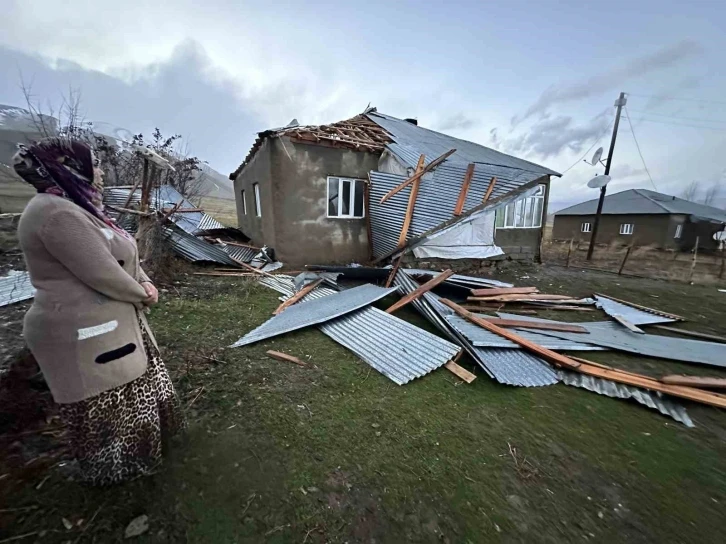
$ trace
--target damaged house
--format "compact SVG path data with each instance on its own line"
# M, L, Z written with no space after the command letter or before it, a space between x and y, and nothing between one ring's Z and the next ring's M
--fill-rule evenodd
M234 181L239 228L256 244L274 247L278 259L289 263L381 261L405 252L413 259L503 259L532 260L538 258L551 176L561 175L542 166L466 141L418 126L417 120L395 118L370 108L351 119L321 126L301 126L295 120L287 126L261 132L243 162L229 177Z

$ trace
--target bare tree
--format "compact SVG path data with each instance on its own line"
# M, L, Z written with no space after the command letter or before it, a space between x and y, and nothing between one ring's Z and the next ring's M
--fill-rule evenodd
M705 194L703 200L703 204L708 205L712 205L716 198L719 196L721 188L720 184L715 183L709 187Z
M681 194L681 196L684 200L695 201L696 195L698 194L700 187L700 183L697 181L693 181L687 186Z

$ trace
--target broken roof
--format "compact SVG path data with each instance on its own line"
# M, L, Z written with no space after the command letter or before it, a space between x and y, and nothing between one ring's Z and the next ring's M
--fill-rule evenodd
M409 167L415 167L420 155L425 154L427 164L451 149L457 149L444 163L448 166L458 166L464 169L470 163L496 166L513 170L510 176L516 176L522 172L536 173L538 177L545 175L560 175L559 173L539 165L500 152L472 142L460 139L419 126L411 122L380 113L373 108L368 108L364 113L347 120L320 126L300 126L295 120L287 126L260 132L245 160L229 177L234 180L253 157L267 137L285 135L297 140L365 151L381 152L386 148Z
M644 189L630 189L606 196L603 207L602 213L615 215L638 214L681 214L723 222L726 222L726 211L710 206L689 201L673 196ZM597 208L598 199L594 199L557 211L554 216L579 215L595 215Z

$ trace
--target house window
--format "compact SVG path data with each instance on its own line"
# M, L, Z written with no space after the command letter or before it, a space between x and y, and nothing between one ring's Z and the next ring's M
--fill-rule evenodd
M592 232L591 231L591 223L587 222L581 224L581 232L586 233Z
M253 188L255 203L255 213L257 217L261 217L261 209L260 194L259 185L260 184L257 183L253 184Z
M364 180L334 177L327 177L327 217L332 218L363 218L365 214L364 203Z
M241 198L242 206L243 210L242 210L244 215L247 215L247 209L245 195L245 190L241 190Z
M540 228L542 223L542 217L544 205L545 185L539 185L535 193L531 196L517 200L507 205L496 209L495 222L495 227L501 229L514 228Z
M621 235L632 235L634 230L634 224L621 224L620 227L620 231L619 231Z
M683 225L682 224L678 224L676 227L674 238L677 239L681 238Z

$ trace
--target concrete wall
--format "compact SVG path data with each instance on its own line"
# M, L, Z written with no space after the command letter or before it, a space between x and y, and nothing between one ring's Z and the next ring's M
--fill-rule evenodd
M624 245L634 244L639 246L652 245L658 247L675 249L679 247L678 240L673 238L677 222L669 214L643 214L641 215L603 215L600 222L598 235L597 239L598 243L607 243L618 242ZM588 216L555 216L552 235L554 240L582 240L589 241L591 234L581 232L581 224L587 222L594 226L594 215ZM634 223L634 230L632 235L620 235L620 225L625 223Z
M237 177L234 182L235 199L237 208L238 228L251 239L252 244L260 246L265 245L276 247L275 219L273 201L273 193L271 169L273 150L269 138L262 145L250 162ZM253 184L255 183L259 183L262 212L262 217L256 217ZM245 215L241 197L241 190L245 190L246 210Z
M527 260L531 261L539 258L540 239L542 230L541 228L536 228L504 229L500 228L495 230L495 242L505 253L505 255L493 258L501 260L508 258L515 260Z

